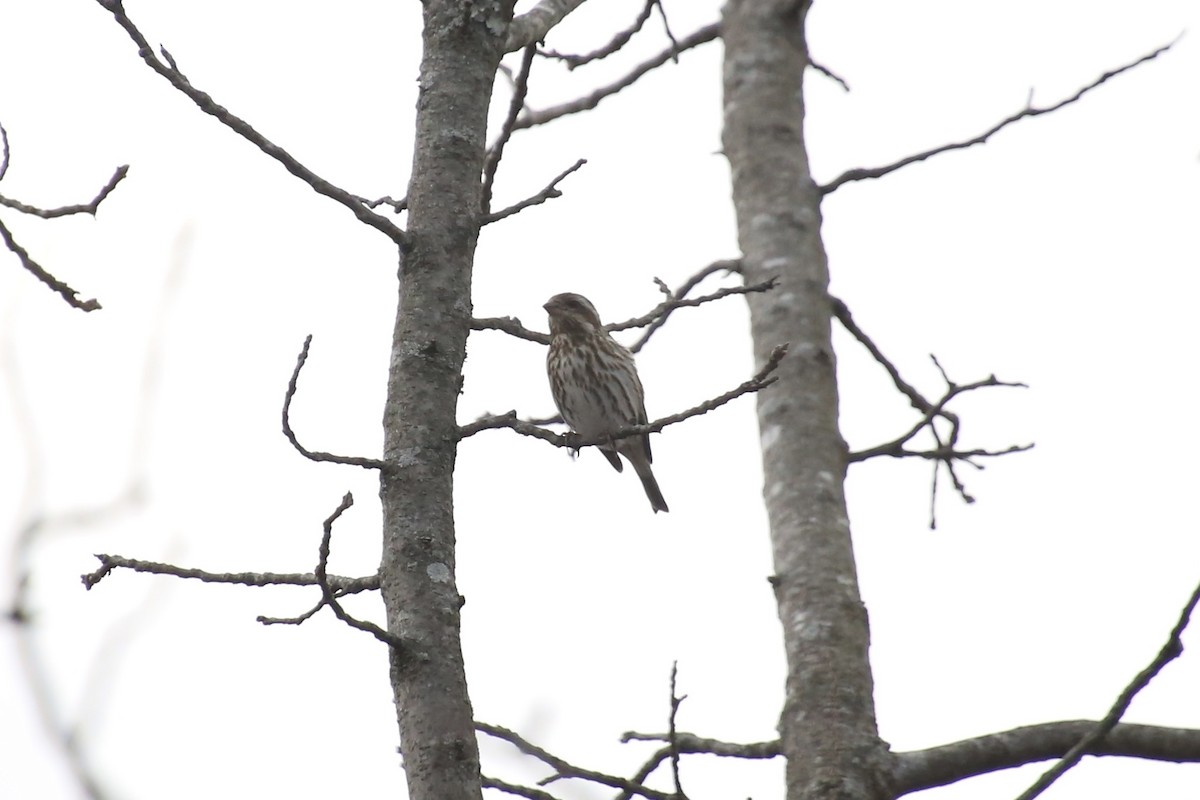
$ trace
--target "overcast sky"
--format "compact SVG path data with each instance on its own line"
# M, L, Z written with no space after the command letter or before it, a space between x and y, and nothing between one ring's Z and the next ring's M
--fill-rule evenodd
M34 514L52 518L30 554L35 640L63 719L76 723L98 774L118 798L395 796L404 790L384 647L322 614L300 627L261 627L255 617L297 615L315 603L316 590L227 588L123 572L85 594L78 580L103 552L226 571L312 571L323 520L350 489L357 503L336 526L331 570L366 575L378 566L379 510L372 473L303 461L278 431L283 392L306 333L315 335L292 420L309 448L376 457L396 289L392 246L199 110L148 69L110 15L88 0L8 0L0 10L0 119L10 135L11 165L0 192L45 207L85 201L125 162L131 171L94 219L33 220L3 209L0 217L42 265L105 308L89 315L71 309L0 251L0 527L8 543ZM975 135L1027 103L1048 104L1191 29L1171 51L1054 114L1024 121L980 147L837 190L823 206L833 290L909 379L932 397L944 388L929 353L960 383L991 375L1030 385L962 398L965 444L995 448L1036 441L1035 450L961 472L979 502L967 507L942 483L931 533L929 465L885 460L852 467L847 488L863 593L870 612L880 734L900 751L1047 720L1097 718L1158 650L1200 574L1196 492L1196 299L1200 284L1200 6L1189 2L821 2L810 15L811 53L852 87L809 73L807 132L818 180ZM773 599L753 400L745 399L655 437L655 470L672 512L653 516L633 473L496 430L461 445L455 488L465 653L475 713L587 766L630 774L653 748L618 743L622 731L665 728L671 661L679 660L682 729L739 742L774 738L785 672ZM642 314L660 300L654 276L676 286L711 261L738 255L726 163L720 154L720 42L689 53L593 111L513 138L496 181L499 206L532 194L580 157L589 164L561 184L564 196L483 231L475 265L475 315L513 315L544 331L544 300L568 289L589 296L607 321ZM347 2L126 2L150 42L164 44L190 79L326 179L366 197L406 192L419 38L419 3ZM678 312L638 358L651 417L676 412L742 382L753 370L744 304L736 300ZM0 797L75 798L79 793L37 725L11 627L0 628ZM538 417L552 412L541 346L489 332L472 334L460 420L511 409ZM891 439L914 422L911 409L861 347L837 330L843 433L854 449ZM1047 796L1194 798L1200 767L1104 760L1087 760ZM586 93L667 44L656 17L623 56L572 72L536 63L527 102L537 109ZM1189 650L1134 702L1127 720L1200 728L1200 656ZM687 758L683 785L694 798L782 797L782 765ZM559 51L586 51L633 18L641 2L588 3L546 43ZM1013 797L1043 769L1032 766L929 793L945 799ZM673 32L680 37L719 16L714 0L666 0ZM485 773L534 780L503 746L483 748ZM141 476L142 495L115 514L60 521L122 497ZM376 596L348 603L352 613L382 621ZM6 604L19 568L0 573Z

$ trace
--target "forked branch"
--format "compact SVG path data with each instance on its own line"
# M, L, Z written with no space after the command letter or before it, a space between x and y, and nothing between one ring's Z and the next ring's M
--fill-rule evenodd
M947 405L957 396L988 387L1026 388L1024 384L998 380L994 375L968 384L958 384L951 380L935 356L930 356L948 387L938 401L930 401L902 377L896 367L854 320L847 306L838 298L830 298L834 315L848 332L865 347L872 356L888 373L896 387L923 416L906 431L891 441L848 454L848 462L853 463L883 456L895 458L921 458L934 463L931 493L930 528L936 528L936 498L941 468L946 470L954 488L966 503L972 503L976 500L967 490L956 470L961 462L980 470L984 468L976 459L997 457L1032 449L1033 444L1015 445L999 450L980 448L964 449L959 446L961 421L957 414L947 409ZM923 431L928 431L935 445L927 449L912 449L907 445ZM938 420L948 424L948 432L939 431Z
M72 307L87 312L100 309L102 305L95 299L79 299L77 290L57 278L37 262L17 240L9 228L0 220L0 237L7 249L15 255L23 268L59 295ZM88 203L68 205L54 208L41 208L0 194L0 205L21 213L45 219L81 214L88 214L95 216L100 205L128 174L129 166L123 165L117 168L106 183ZM11 153L6 129L0 124L0 181L6 175L10 161Z

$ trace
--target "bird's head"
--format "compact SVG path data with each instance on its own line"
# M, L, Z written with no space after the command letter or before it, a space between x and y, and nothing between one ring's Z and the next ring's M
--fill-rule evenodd
M588 334L602 331L603 327L597 311L590 301L581 295L573 293L561 293L552 297L543 306L548 313L551 332L552 335L566 334Z

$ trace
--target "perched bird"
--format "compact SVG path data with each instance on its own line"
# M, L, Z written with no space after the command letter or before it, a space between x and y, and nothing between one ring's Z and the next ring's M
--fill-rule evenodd
M633 355L606 332L592 303L579 294L562 292L543 305L549 316L551 339L547 360L548 376L554 400L565 422L581 437L592 439L612 434L623 428L647 423L643 388L638 376ZM652 457L648 433L600 445L599 449L618 472L623 470L622 455L630 462L640 479L655 512L669 510L651 469Z

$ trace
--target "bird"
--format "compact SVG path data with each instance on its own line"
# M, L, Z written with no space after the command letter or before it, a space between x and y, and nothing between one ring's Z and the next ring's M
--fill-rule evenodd
M548 313L551 336L547 360L547 372L554 401L563 419L577 435L587 439L609 436L618 430L647 422L643 390L632 353L612 338L604 328L593 304L582 295L568 292L554 295L543 307ZM633 466L655 513L670 511L651 469L652 456L648 433L599 444L600 451L618 472L623 472L622 456Z

